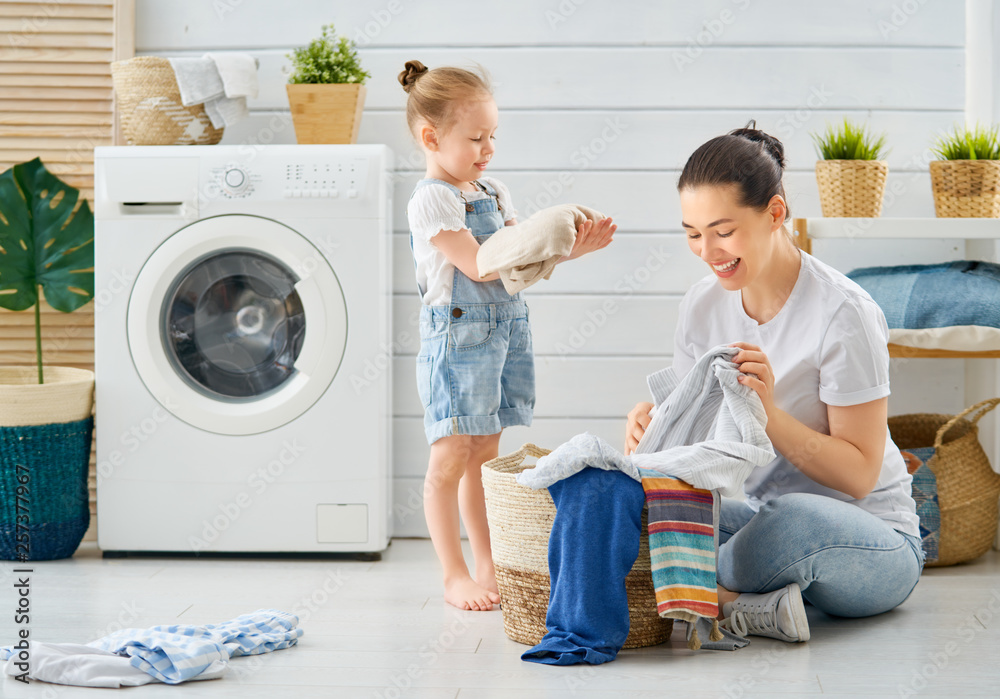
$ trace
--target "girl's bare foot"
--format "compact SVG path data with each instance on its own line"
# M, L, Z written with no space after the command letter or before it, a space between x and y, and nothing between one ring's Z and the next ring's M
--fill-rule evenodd
M444 580L445 587L444 596L446 602L460 609L476 611L488 611L492 609L494 604L499 601L499 595L477 584L469 575Z
M478 584L489 592L491 601L495 603L500 603L500 597L496 579L494 567L491 562L487 565L482 567L477 565L475 580Z

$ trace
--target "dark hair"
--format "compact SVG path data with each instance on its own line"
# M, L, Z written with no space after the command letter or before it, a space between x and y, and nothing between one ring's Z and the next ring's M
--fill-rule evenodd
M751 120L746 127L734 130L725 135L714 138L701 145L689 158L682 171L677 186L678 190L706 185L737 185L741 193L740 205L759 210L765 209L773 196L779 195L786 201L786 221L790 216L782 183L782 176L785 164L783 146L778 139L756 128L755 121Z

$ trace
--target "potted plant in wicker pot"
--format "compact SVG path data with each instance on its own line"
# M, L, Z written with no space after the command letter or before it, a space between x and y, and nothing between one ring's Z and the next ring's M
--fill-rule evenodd
M354 42L342 36L337 38L333 25L325 25L321 37L298 49L288 56L291 60L293 71L286 86L297 142L301 144L334 143L356 143L366 94L364 82L370 75L361 68Z
M36 366L0 366L0 558L8 560L47 560L72 556L89 525L89 509L87 480L91 445L94 372L70 367L42 366L40 323L40 288L51 307L68 313L86 304L94 296L94 219L86 201L80 201L79 191L49 173L38 158L15 166L0 174L0 307L15 311L35 308Z
M941 137L932 150L941 159L930 162L930 170L936 213L937 217L969 217L1000 218L1000 124L989 128L977 126L973 128L955 127L954 131Z
M887 152L885 146L886 134L876 136L870 133L865 126L856 124L845 118L841 126L828 125L825 134L812 134L820 160L816 164L816 175L823 217L878 217L881 212L888 168L887 164L882 158Z

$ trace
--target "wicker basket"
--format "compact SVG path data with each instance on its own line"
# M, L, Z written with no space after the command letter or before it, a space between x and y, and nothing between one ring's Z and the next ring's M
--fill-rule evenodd
M1000 160L946 160L948 161L930 161L930 172L936 213L936 217L963 217L1000 218Z
M45 384L37 384L37 368L33 366L0 367L0 559L24 561L50 560L72 556L89 526L88 472L91 448L94 372L68 367L45 367Z
M1000 495L1000 475L994 472L978 440L977 421L1000 404L1000 397L975 404L955 416L939 414L913 414L890 417L888 422L893 441L902 449L933 446L936 452L927 464L935 476L941 517L939 552L937 561L927 561L927 566L946 566L976 558L989 550L998 527L998 499ZM964 418L972 413L971 419Z
M879 217L881 212L888 168L886 161L868 160L821 160L816 162L816 175L819 191L823 217Z
M122 130L129 145L209 145L218 143L223 135L223 129L214 128L202 105L183 106L173 70L167 58L146 56L111 63L111 72Z
M493 558L500 595L504 631L512 640L529 645L536 645L546 633L545 620L549 598L548 549L550 530L556 514L555 506L547 490L533 490L517 483L516 475L529 466L523 464L526 456L539 457L550 453L532 444L525 444L518 451L483 464L482 469ZM656 645L667 641L672 631L672 620L658 616L652 578L647 536L642 536L637 560L625 581L630 615L630 630L623 647L634 648ZM642 527L646 529L646 512L644 508Z

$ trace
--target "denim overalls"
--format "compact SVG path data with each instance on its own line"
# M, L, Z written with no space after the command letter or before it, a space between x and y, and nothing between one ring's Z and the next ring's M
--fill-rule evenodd
M492 435L511 425L530 425L534 407L534 366L527 306L519 294L510 297L500 280L476 283L455 267L450 305L422 306L420 318L420 350L416 360L416 377L420 399L425 410L424 423L428 444L451 434ZM504 225L497 192L490 186L476 181L476 187L488 194L488 198L468 201L457 187L436 179L422 179L415 189L434 184L445 185L464 203L466 225L480 245Z

